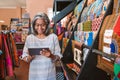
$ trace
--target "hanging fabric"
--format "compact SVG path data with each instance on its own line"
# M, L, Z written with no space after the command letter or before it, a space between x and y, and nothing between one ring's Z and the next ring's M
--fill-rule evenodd
M119 55L120 53L120 40L119 31L120 33L119 29L117 29L120 22L119 21L120 15L117 10L118 10L119 6L119 1L116 9L116 13L113 13L113 14L106 17L102 25L100 32L99 41L100 41L99 44L99 50L100 50L105 53L109 55ZM116 63L115 63L111 60L106 57L99 57L98 62L99 67L109 73L111 73L109 74L113 77L115 72L114 72L117 67L115 66L117 66ZM116 80L120 80L118 79L113 79ZM114 6L116 6L115 3Z
M1 54L0 57L0 80L5 78L6 75L4 74L6 73L5 66L4 54ZM0 34L0 50L2 50L2 34Z
M12 45L13 52L14 58L14 65L15 67L19 67L20 63L19 62L18 53L17 55L17 50L15 42L13 38L13 36L10 32L10 38Z
M114 65L114 80L120 80L120 57L117 57L115 62ZM120 55L119 54L119 56L120 56Z
M6 40L6 36L4 35L2 35L2 37L4 45L5 58L6 68L7 76L14 76L12 64L12 62L8 48Z

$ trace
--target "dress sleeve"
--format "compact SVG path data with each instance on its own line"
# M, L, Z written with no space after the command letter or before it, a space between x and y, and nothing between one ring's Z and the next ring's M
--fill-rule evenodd
M28 44L29 40L27 36L24 47L23 48L23 53L21 57L22 59L27 56L29 55L28 52Z
M54 38L53 42L54 40L54 48L55 52L54 50L55 53L54 54L59 56L61 59L62 56L60 47L58 39L58 38L55 34Z

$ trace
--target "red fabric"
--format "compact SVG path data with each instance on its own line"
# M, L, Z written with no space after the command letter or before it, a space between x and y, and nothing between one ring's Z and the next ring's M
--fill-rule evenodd
M0 79L6 78L5 77L5 61L3 59L2 55L0 55Z
M2 47L2 38L0 33L0 50Z
M120 72L119 72L117 77L120 79Z
M4 52L5 50L5 60L7 73L7 76L13 76L14 75L13 71L12 62L8 48L6 40L6 36L4 34L2 37L5 48Z
M95 18L92 22L92 31L97 31L99 28L102 21L103 17L98 17L100 18Z
M5 76L5 62L3 57L3 53L1 56L0 54L0 79L3 79ZM2 37L0 33L0 50L2 50Z
M15 62L14 60L15 64L14 66L18 67L19 65L19 60L17 50L15 42L13 38L12 34L10 34L10 39L12 43L12 46L14 58Z
M118 34L116 35L119 35L120 37L120 16L119 16L116 23L114 27L114 32Z

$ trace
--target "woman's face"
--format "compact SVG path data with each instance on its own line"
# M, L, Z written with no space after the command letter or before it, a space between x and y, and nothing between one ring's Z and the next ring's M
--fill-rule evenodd
M40 19L40 18L36 20L35 25L35 29L38 33L39 34L45 34L46 28L46 24L44 20L45 19Z

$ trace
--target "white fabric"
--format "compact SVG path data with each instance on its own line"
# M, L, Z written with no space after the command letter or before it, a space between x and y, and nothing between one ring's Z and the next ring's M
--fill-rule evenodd
M44 56L40 55L36 55L34 59L30 62L29 75L29 80L56 80L56 76L55 65L52 61L51 58L48 58ZM49 35L45 38L44 39L40 39L38 38L32 34L27 37L24 47L22 57L23 57L27 56L28 52L28 48L43 48L48 47L54 55L58 55L61 59L62 56L60 52L61 51L59 46L58 37L54 34L53 33Z

